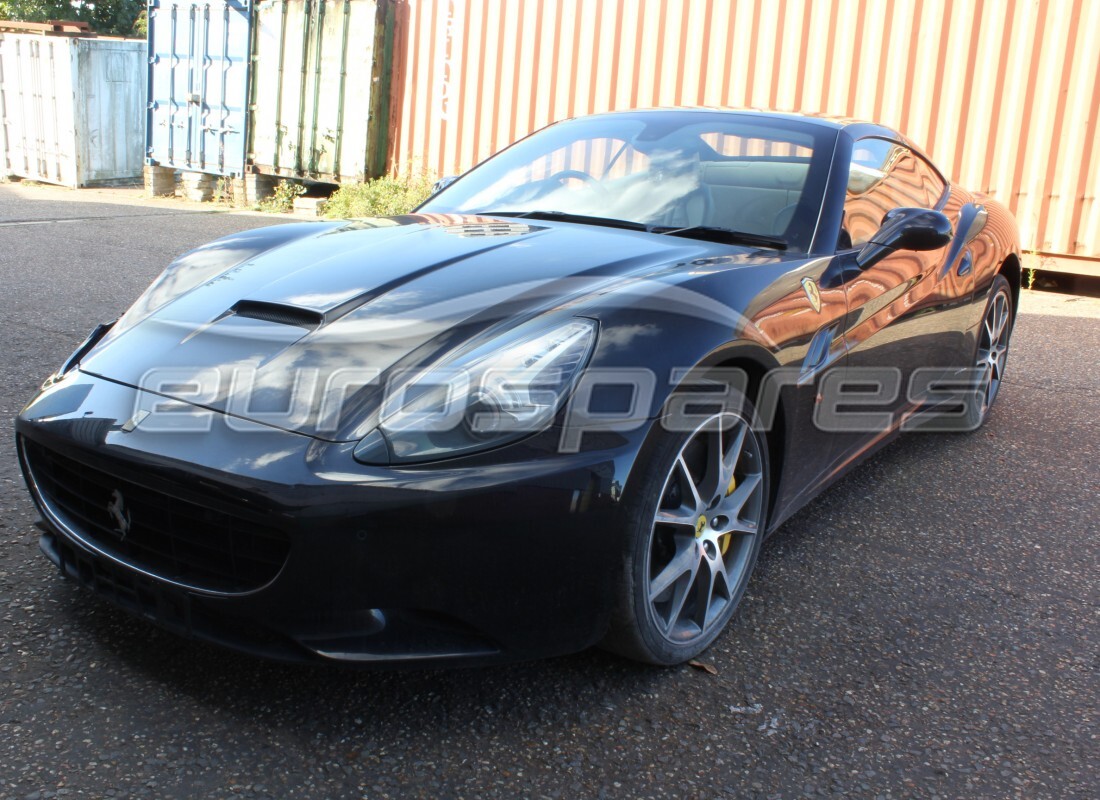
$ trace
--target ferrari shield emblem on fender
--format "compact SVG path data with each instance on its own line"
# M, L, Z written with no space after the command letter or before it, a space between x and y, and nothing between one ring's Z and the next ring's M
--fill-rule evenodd
M807 277L802 279L801 283L804 290L814 311L820 313L822 305L820 292L817 283L811 278Z

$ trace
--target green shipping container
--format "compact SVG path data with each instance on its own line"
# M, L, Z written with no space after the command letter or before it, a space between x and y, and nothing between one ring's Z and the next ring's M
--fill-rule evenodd
M337 183L362 181L386 172L390 108L391 65L398 4L395 0L260 0L253 9L252 80L249 104L249 170L257 173Z

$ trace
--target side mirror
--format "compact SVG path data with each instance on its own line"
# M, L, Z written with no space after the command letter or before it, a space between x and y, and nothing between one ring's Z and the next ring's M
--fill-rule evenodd
M914 208L896 208L886 214L882 225L857 255L857 264L862 269L867 269L895 250L927 251L939 249L949 244L953 237L951 221L942 213L928 209Z
M456 175L449 175L441 178L434 183L431 190L431 195L434 195L441 191L455 181L459 177Z

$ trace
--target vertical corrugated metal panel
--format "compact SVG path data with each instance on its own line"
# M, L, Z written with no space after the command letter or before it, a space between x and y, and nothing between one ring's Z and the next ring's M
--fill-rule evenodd
M404 67L405 50L396 44L397 36L404 36L404 23L407 16L405 4L389 0L382 0L379 4L375 22L374 61L372 65L370 119L368 130L366 173L367 177L377 177L386 173L393 144L393 130L395 123L392 100L395 85L399 85Z
M14 174L10 166L10 161L8 145L8 127L9 127L7 106L9 99L5 90L5 81L4 72L5 66L3 58L0 54L0 178L6 178ZM4 45L0 39L0 53Z
M757 107L861 117L897 127L925 148L941 167L962 185L990 193L1017 213L1025 248L1083 257L1100 258L1100 2L1093 0L689 0L661 2L637 0L410 0L406 69L393 159L398 170L411 163L445 174L463 171L508 143L557 119L605 110L666 105Z
M258 172L333 181L366 179L373 171L368 158L375 139L386 134L389 120L374 120L374 93L378 88L375 84L376 17L385 18L386 4L371 0L264 0L255 5L253 75L250 102L250 167Z
M13 175L70 186L78 185L73 95L72 40L28 34L0 34L0 57L3 61L5 122L8 134L8 158Z
M71 187L138 178L142 169L142 126L144 42L105 38L77 39L29 34L0 34L0 109L3 113L5 173Z
M148 14L148 108L146 118L146 157L149 164L221 175L242 175L244 168L247 118L246 109L249 75L251 0L150 0Z

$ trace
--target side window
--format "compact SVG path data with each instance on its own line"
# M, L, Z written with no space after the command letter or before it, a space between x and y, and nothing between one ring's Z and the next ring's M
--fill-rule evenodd
M916 155L915 160L921 183L927 199L927 206L933 208L937 205L945 190L946 185L934 168L922 158Z
M931 208L942 193L944 186L929 166L902 145L885 139L869 138L855 142L850 168L841 237L838 249L862 246L878 230L886 213L897 207L918 207ZM939 183L939 191L935 191L932 179Z

